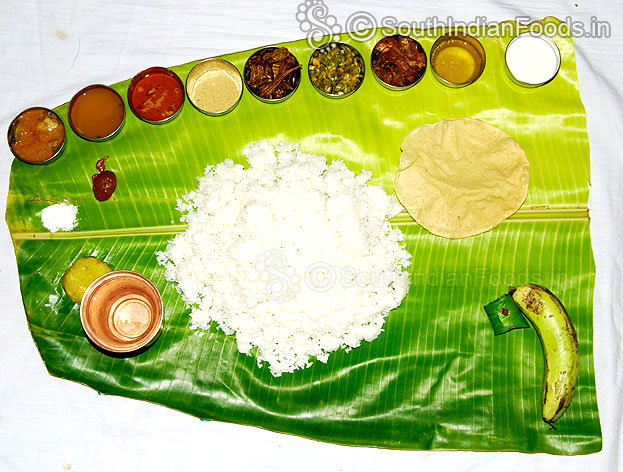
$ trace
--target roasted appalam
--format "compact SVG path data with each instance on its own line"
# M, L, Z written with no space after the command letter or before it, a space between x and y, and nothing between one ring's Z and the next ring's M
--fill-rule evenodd
M399 200L416 222L435 235L451 238L469 237L492 229L519 209L526 199L529 181L529 161L524 151L512 137L503 131L480 120L468 118L454 118L420 126L407 134L402 143L400 165L395 177L395 191Z

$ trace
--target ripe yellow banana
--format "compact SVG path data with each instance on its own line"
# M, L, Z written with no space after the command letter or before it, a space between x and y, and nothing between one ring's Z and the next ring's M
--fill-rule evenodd
M526 284L516 287L511 287L509 291L514 301L536 330L542 345L545 363L545 367L542 400L543 407L542 412L543 421L553 427L553 423L563 415L570 403L576 386L579 369L579 350L576 331L563 305L558 298L546 288L535 284Z

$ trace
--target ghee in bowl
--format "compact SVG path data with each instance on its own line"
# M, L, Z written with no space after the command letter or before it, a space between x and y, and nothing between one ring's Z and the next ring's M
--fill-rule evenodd
M462 87L474 83L480 76L484 70L486 58L485 51L480 42L472 36L461 32L451 32L441 36L436 40L431 49L431 63L434 76L443 84L449 87Z
M70 102L68 113L70 126L78 136L91 141L102 141L114 137L122 128L125 118L125 106L120 95L113 88L100 84L88 86L78 92Z

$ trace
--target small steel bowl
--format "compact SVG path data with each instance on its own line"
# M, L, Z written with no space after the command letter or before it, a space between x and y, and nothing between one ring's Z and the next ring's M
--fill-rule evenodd
M464 87L473 83L479 78L484 70L486 62L486 56L485 51L481 43L477 39L470 35L459 31L454 31L445 34L439 37L432 46L430 56L430 62L433 74L438 81L444 85L453 88L457 88ZM474 72L468 80L461 82L452 82L438 73L435 66L435 62L437 55L447 47L454 45L454 44L463 49L474 58L475 66Z
M32 107L23 111L13 119L8 129L7 135L7 139L9 147L14 156L21 161L28 164L38 165L49 164L58 158L62 153L65 147L66 137L66 130L62 120L55 112L47 108L41 107ZM55 151L52 147L52 154L48 157L41 160L37 160L27 159L26 155L20 155L18 151L15 147L17 143L17 138L15 134L18 130L18 126L25 117L32 113L41 113L57 122L62 127L62 140L60 145Z
M132 112L141 120L151 124L162 124L170 122L179 115L183 107L185 101L184 84L177 74L167 68L155 66L157 67L151 67L140 72L133 78L128 87L127 96L128 104ZM174 80L180 90L182 99L181 103L174 113L167 117L157 120L151 120L141 115L137 108L138 104L134 102L133 95L136 87L145 79L151 75L155 75L156 74L164 75Z
M71 99L68 110L68 117L70 125L75 134L84 139L89 141L98 142L108 140L117 135L121 130L125 121L125 106L121 95L116 91L110 87L102 84L95 84L86 87L75 94ZM92 135L81 130L81 126L74 121L78 121L78 109L82 106L84 101L89 94L93 97L93 92L98 90L105 91L115 102L110 105L117 106L121 108L121 120L108 120L113 125L110 130L106 130L107 132L101 135ZM112 110L103 110L101 102L98 107L100 112L105 111L109 112Z
M308 65L308 74L310 78L310 81L316 90L323 96L334 99L341 99L352 95L360 88L365 78L365 65L361 53L355 48L349 44L341 42L330 42L332 43L327 43L321 46L314 51L311 56ZM346 47L360 59L362 64L362 75L357 84L349 93L337 94L328 93L317 86L311 78L310 69L312 66L312 61L316 59L321 54L330 49L336 47Z
M556 43L550 37L540 34L529 32L519 34L510 40L506 48L505 53L505 69L509 78L516 84L528 88L535 88L546 84L553 80L559 72L561 64L561 55ZM538 42L536 43L541 47L545 46L547 52L550 47L554 66L550 72L537 80L527 80L527 76L522 80L516 76L521 74L521 70L511 70L512 67L509 66L509 50L513 55L513 49L517 47L521 41L531 41L531 39ZM535 54L539 54L535 50L529 59L530 63L522 64L528 67L533 64Z
M371 67L374 76L378 83L389 90L398 91L402 91L412 87L421 81L425 74L427 67L427 55L420 43L414 39L408 36L397 34L393 35L387 36L378 41L372 51L371 56ZM380 53L379 49L383 46L383 42L388 41L388 38L405 38L413 44L414 44L418 51L424 54L425 62L426 62L421 72L414 81L403 86L397 86L386 82L377 75L375 64L377 61Z
M243 91L242 76L236 67L229 62L218 58L208 58L193 67L187 77L186 82L186 92L189 100L196 109L205 114L213 116L218 116L226 114L233 110L240 101ZM229 93L234 99L228 100L222 100L223 92ZM205 94L218 99L211 102L205 98ZM231 90L224 90L224 87L231 87Z
M292 90L286 95L280 98L271 99L262 97L256 94L252 87L249 85L250 75L249 61L254 57L264 52L277 49L277 47L266 47L257 51L251 55L245 64L243 75L246 87L253 96L259 100L266 103L279 103L284 101L291 97L295 93L299 86L301 81L301 71L300 66L298 69L291 73L290 83ZM296 58L290 51L290 53L296 60L298 65L300 61Z
M90 340L103 350L114 353L130 353L150 345L160 335L163 319L163 303L160 293L151 281L142 275L131 271L120 270L106 273L91 283L84 293L80 308L80 319L85 332Z

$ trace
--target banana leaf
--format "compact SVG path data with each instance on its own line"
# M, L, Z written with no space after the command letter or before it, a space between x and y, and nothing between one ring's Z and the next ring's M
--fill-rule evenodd
M409 449L505 450L577 455L599 451L602 445L593 362L593 292L595 276L588 215L589 149L584 109L579 96L572 38L567 33L554 36L562 57L561 71L551 83L533 90L512 84L503 68L504 47L520 26L510 22L511 27L498 34L485 27L479 35L488 56L485 71L477 83L461 89L446 88L436 81L429 70L418 85L402 93L385 89L371 77L369 58L374 44L385 32L378 30L369 41L341 38L356 47L364 56L368 73L359 91L341 101L327 98L314 91L304 68L302 82L293 96L280 104L265 104L245 92L237 108L227 115L210 118L186 103L179 117L166 125L148 125L128 112L122 132L110 141L89 143L68 132L64 156L49 165L31 166L16 160L12 166L6 218L13 239L28 327L50 374L88 385L100 392L155 402L202 418L244 424L340 444ZM433 236L404 213L391 222L406 233L406 248L413 254L410 292L401 305L390 313L380 337L353 350L333 352L327 362L275 378L252 357L237 352L235 338L213 327L202 337L190 329L189 311L154 256L177 233L184 230L175 202L195 187L206 166L230 158L243 164L242 148L260 139L301 143L301 150L344 160L355 173L365 168L374 172L373 181L393 193L393 175L399 163L403 135L418 125L461 115L478 118L505 130L521 144L531 161L530 189L525 204L516 214L489 232L470 238L451 240ZM165 314L164 330L152 347L133 356L113 357L98 350L87 339L79 320L79 307L66 297L59 282L66 268L85 255L100 257L116 269L136 270L151 279L163 295ZM509 285L527 282L544 284L562 299L577 330L581 356L578 386L571 405L554 430L540 420L543 354L535 330L523 329L495 337L482 306L505 292ZM78 205L78 226L72 232L49 233L41 224L41 209L62 200ZM94 199L90 182L97 160L108 155L107 167L118 176L118 187L110 201L100 203ZM285 44L305 66L313 51L305 39ZM427 53L441 31L414 31ZM241 70L253 50L222 56ZM171 68L184 80L197 61ZM125 97L129 80L112 86ZM55 109L66 123L68 105Z

